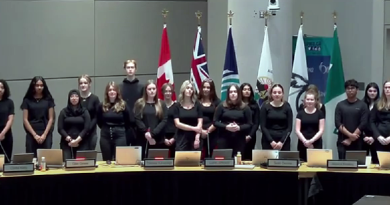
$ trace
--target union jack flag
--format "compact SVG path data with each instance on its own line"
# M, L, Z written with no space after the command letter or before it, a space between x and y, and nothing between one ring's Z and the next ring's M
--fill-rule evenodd
M190 80L195 86L196 93L199 93L199 89L201 85L204 80L209 78L209 74L207 65L206 54L205 54L202 42L201 32L201 28L202 27L198 26L198 30L196 35L193 53L193 56L191 66L191 73Z

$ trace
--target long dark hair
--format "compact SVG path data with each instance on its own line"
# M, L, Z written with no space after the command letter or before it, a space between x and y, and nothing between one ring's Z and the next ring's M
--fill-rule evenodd
M367 93L370 88L373 88L377 90L377 95L375 99L374 100L375 103L380 97L380 92L378 84L374 82L372 82L370 83L366 86L364 97L364 99L363 97L365 104L366 102L367 107L369 107L371 103L371 100Z
M244 102L243 104L242 97L242 92L239 86L235 84L233 84L229 86L227 90L227 95L226 99L223 103L223 106L229 108L237 107L238 108L242 109L246 106ZM232 87L236 88L237 92L237 98L236 103L233 103L229 96L230 96L229 94Z
M69 91L68 97L68 101L66 109L66 116L77 116L82 115L85 110L86 109L82 107L81 102L81 98L79 90L73 89ZM79 101L77 105L76 106L72 105L70 98L73 94L75 94L79 96Z
M250 96L247 98L242 95L242 99L243 101L248 103L249 104L253 103L254 101L255 103L254 96L254 92L252 86L248 83L243 83L242 85L241 83L240 89L242 93L245 86L248 86L250 90Z
M41 81L43 85L42 95L42 99L44 99L50 101L54 101L54 100L50 92L46 82L44 78L41 76L35 76L31 81L25 95L23 99L30 99L30 100L34 99L35 91L35 86L38 81ZM20 109L23 109L21 104Z
M1 100L5 100L9 98L11 94L10 91L10 89L7 82L5 80L1 79L0 78L0 82L3 86L4 90L3 94L1 98L3 99Z
M218 98L216 94L215 88L215 84L214 84L213 80L209 79L206 79L202 82L201 87L199 90L198 100L200 100L200 101L204 98L204 94L203 89L205 83L209 83L210 87L210 91L209 98L211 102L213 102L217 100L218 100Z

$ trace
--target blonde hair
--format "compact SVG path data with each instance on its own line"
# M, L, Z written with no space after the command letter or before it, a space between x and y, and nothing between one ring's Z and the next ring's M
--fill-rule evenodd
M388 80L384 82L382 92L382 96L381 94L379 101L378 99L377 106L378 110L382 110L384 109L389 110L390 108L388 104L389 102L387 101L387 97L385 95L385 84L390 82L390 80Z
M80 82L80 80L84 78L85 79L86 79L89 84L92 83L92 80L90 76L86 74L81 75L78 79L78 82Z
M308 89L305 94L305 95L304 99L308 98L307 97L307 95L312 95L314 96L315 104L315 108L319 110L321 105L320 101L319 100L319 95L316 91L312 89ZM305 107L306 107L305 102L304 100L304 106Z
M193 83L188 80L187 80L183 82L180 88L180 93L178 98L178 102L181 104L185 103L184 102L184 93L188 86L191 85L192 87L193 92L191 98L191 102L194 103L196 102L197 98L195 92L195 87Z
M136 60L126 60L123 65L124 70L125 69L127 65L127 64L132 63L134 64L135 68L137 68L137 64Z
M134 111L135 115L141 115L141 117L146 104L148 98L147 91L148 86L154 84L152 85L156 85L157 84L153 81L155 80L148 80L145 86L144 87L143 96L137 100L134 106ZM156 115L159 119L162 119L163 115L163 112L161 103L158 97L157 88L156 90L156 94L153 99L155 103Z
M114 109L115 112L120 112L125 110L126 104L124 100L122 98L121 93L119 87L115 82L111 81L106 85L104 98L103 107L103 111L106 112L110 110L110 109ZM112 106L109 99L108 92L111 86L117 93L117 97L115 101L115 104Z

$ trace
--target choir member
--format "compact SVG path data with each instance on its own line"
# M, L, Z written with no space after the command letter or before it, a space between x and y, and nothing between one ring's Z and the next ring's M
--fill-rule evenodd
M345 155L347 150L362 150L362 146L363 140L361 136L362 132L366 127L368 120L368 109L364 102L357 98L358 84L356 80L352 79L346 81L344 85L346 93L347 99L340 101L337 105L335 111L335 125L338 130L338 136L337 147L338 151L339 159L345 159Z
M129 110L132 111L134 110L134 105L136 101L140 98L142 98L142 93L144 89L144 87L136 77L137 66L137 62L134 60L126 60L123 65L123 67L126 72L126 77L120 85L121 94L128 107ZM132 126L128 128L126 136L127 144L128 145L130 145L135 139L135 131L133 128L135 125L132 124Z
M269 96L269 102L263 104L260 110L260 123L262 134L262 139L261 141L263 149L270 149L288 151L290 150L290 145L291 141L290 136L292 129L292 123L293 117L292 110L289 103L284 100L284 90L281 84L275 84L271 87Z
M295 131L299 140L298 139L298 144L297 148L299 152L300 160L307 161L307 148L314 149L322 149L322 137L324 130L325 121L323 112L320 109L320 102L318 101L319 97L315 91L309 90L305 92L304 103L304 108L298 111L296 119L296 124Z
M235 156L238 152L243 153L245 149L246 138L252 126L252 114L250 109L242 100L242 93L238 85L233 84L228 87L227 92L227 99L222 103L218 106L215 113L214 124L219 130L218 149L233 149L233 156Z
M20 109L23 110L23 120L24 128L26 132L26 153L34 153L35 158L37 155L37 149L51 149L52 145L52 127L54 123L54 109L55 105L54 100L51 94L44 78L40 76L35 76L31 81L21 104Z
M367 124L365 131L364 129L363 147L367 152L367 157L371 152L371 159L372 163L378 164L379 163L376 150L376 143L379 143L374 139L372 130L370 124ZM364 101L366 104L367 108L371 111L377 101L378 100L380 95L379 86L374 82L370 82L366 87L364 99ZM371 112L369 112L369 116L368 118L370 121Z
M252 86L248 83L243 83L240 87L240 88L242 92L242 98L243 102L247 104L249 107L251 111L252 115L252 122L253 124L247 136L246 137L246 141L245 150L242 156L242 159L251 161L252 159L252 151L255 147L256 143L257 136L256 138L258 127L259 129L260 121L260 109L258 104L259 103L254 100L254 92Z
M122 98L119 87L115 82L109 82L105 89L104 100L99 106L97 113L97 124L101 130L100 135L100 146L102 154L103 160L109 162L115 158L116 148L118 146L127 146L126 135L127 130L134 122L134 115L128 108L125 101Z
M197 100L193 84L189 80L185 80L181 86L177 104L174 108L174 120L177 130L175 137L176 145L176 151L185 151L200 150L200 136L202 132L203 117L200 103Z
M97 118L96 114L97 110L99 107L100 101L98 97L94 94L91 91L91 86L92 80L89 75L83 75L78 78L79 88L81 100L81 105L89 112L90 120L89 128L86 133L84 139L87 142L83 142L88 144L89 150L94 150L96 149L97 139Z
M172 95L174 91L174 89L173 85L169 83L165 83L161 88L161 92L162 92L164 97L164 101L163 105L166 106L168 114L167 121L165 128L165 137L164 141L165 147L169 149L170 157L174 158L175 154L175 141L174 136L177 130L174 121L174 108L177 104L176 101L172 101Z
M67 107L63 108L58 117L58 133L61 135L60 146L63 151L63 156L64 160L69 159L75 159L77 150L89 150L90 146L86 134L90 127L90 116L88 110L81 105L80 96L80 92L77 90L71 90L68 95Z
M378 141L377 146L377 151L385 151L390 152L390 81L386 81L383 86L382 94L379 100L373 108L370 117L370 125L373 133L373 137Z
M9 98L11 94L10 93L10 89L6 81L1 79L0 82L0 144L2 147L0 150L0 154L4 154L6 156L5 161L5 162L9 163L10 158L12 157L13 143L12 126L14 118L14 104L13 100Z
M207 79L202 82L199 94L198 99L200 103L203 117L203 124L201 137L204 139L202 144L204 144L203 149L207 150L206 155L207 157L211 157L214 149L217 145L217 138L218 133L216 129L213 124L214 117L215 111L217 107L220 103L220 99L218 98L216 94L214 82L210 79Z
M317 86L313 84L312 84L307 87L306 91L309 91L314 92L315 96L318 96L316 100L318 102L320 109L323 113L324 118L326 118L326 110L325 105L321 103L320 98L320 92ZM299 110L303 110L304 108L304 101L303 99L303 103L300 105Z
M136 143L137 146L142 146L143 153L146 153L143 157L147 157L148 149L158 148L162 148L164 144L164 131L167 120L168 112L167 108L158 98L156 87L156 85L153 80L148 80L145 86L145 90L143 92L143 97L137 100L134 106L135 120L137 128L137 132Z

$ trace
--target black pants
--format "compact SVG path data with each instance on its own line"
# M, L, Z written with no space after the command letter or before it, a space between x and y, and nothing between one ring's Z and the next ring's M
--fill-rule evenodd
M368 143L363 142L363 150L366 150L367 154L368 157L371 153L371 162L374 164L378 164L379 162L377 154L377 148L380 146L384 146L382 145L377 141L373 141L375 142L371 145L367 144ZM378 145L379 144L381 145Z
M269 142L263 137L261 142L262 146L262 149L265 150L273 150L272 146L271 146L270 142ZM291 141L290 137L288 137L285 141L281 150L282 151L290 151Z
M165 149L169 149L169 156L170 158L174 158L175 156L175 151L176 141L175 143L169 146L168 146L164 144L163 147ZM175 133L166 133L165 138L168 139L174 138Z
M90 147L88 146L90 145L87 141L83 143L82 141L79 145L79 147L70 147L68 144L68 142L61 141L60 146L63 152L63 156L64 162L67 159L76 159L77 155L77 151L85 150L89 150Z
M100 144L102 155L104 161L111 161L115 160L116 147L119 146L127 146L126 133L126 131L124 127L120 126L115 126L117 127L104 127L101 129Z
M1 146L0 150L0 154L2 154L6 155L5 160L6 163L9 163L12 157L13 143L13 137L12 132L10 129L5 135L5 137L3 141L0 141Z
M88 146L88 150L96 150L97 140L98 136L97 138L97 134L95 130L93 133L88 133L88 135L84 137L86 137L86 141L85 139L86 143L84 143Z
M307 160L307 149L308 149L303 143L303 142L298 139L298 141L297 150L299 151L299 155L300 159L306 162ZM316 149L321 149L323 148L323 144L322 139L319 139L313 143L313 148ZM308 140L310 140L309 138Z
M126 142L127 146L131 146L129 145L136 143L136 137L135 130L131 127L127 129L126 132Z
M218 139L218 149L232 149L233 151L233 155L232 157L236 156L237 152L239 152L243 153L245 149L245 143L246 145L245 137L243 136L230 137L226 137L220 136Z
M342 143L338 141L337 144L338 153L339 159L346 159L346 151L358 151L363 150L362 145L362 140L361 142L359 138L357 141L354 141L348 146L343 145Z
M175 139L176 143L175 150L178 151L201 151L202 149L202 143L203 143L201 139L200 140L199 148L195 149L194 146L195 138L195 134L196 133L187 131L179 134L175 135Z
M243 155L242 153L242 158L243 160L247 160L252 161L252 153L253 153L252 151L255 147L256 142L256 138L252 137L250 141L248 141L245 145L245 149Z
M38 143L30 133L27 133L26 138L26 153L34 153L34 157L37 157L37 149L51 149L52 147L52 134L50 131L49 133L46 137L45 141L41 144L38 144ZM35 130L35 131L37 134L38 135L42 135L44 131L39 131Z

